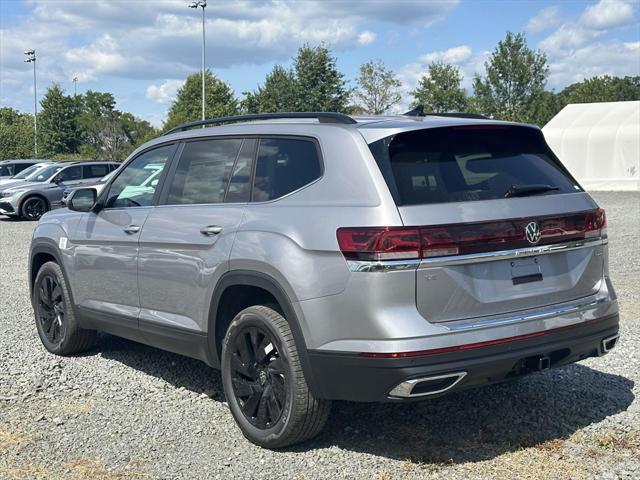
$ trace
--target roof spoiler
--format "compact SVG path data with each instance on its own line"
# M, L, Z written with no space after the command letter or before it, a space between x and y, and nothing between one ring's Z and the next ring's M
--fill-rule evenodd
M413 109L403 114L405 116L413 116L418 117L429 116L452 117L460 118L479 119L488 119L490 118L480 114L464 112L460 112L426 113L424 110L424 106L418 105Z

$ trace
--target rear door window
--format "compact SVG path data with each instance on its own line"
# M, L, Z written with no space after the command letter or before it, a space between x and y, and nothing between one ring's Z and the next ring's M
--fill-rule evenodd
M22 162L14 164L13 175L15 175L32 165L32 163L25 162Z
M81 166L74 166L72 167L64 168L58 175L57 179L63 182L68 181L80 180L82 178L81 171Z
M407 132L383 139L369 146L398 205L410 205L496 199L509 196L507 192L535 186L550 186L549 190L541 189L536 194L543 195L582 191L549 148L538 130L526 127L478 125L429 129Z
M288 194L320 178L322 171L318 150L315 143L311 140L280 138L262 138L259 143L252 198L254 202L266 201L276 199Z
M97 164L95 165L87 165L83 166L83 178L87 179L92 178L100 178L106 175L109 171L108 164Z
M242 144L242 139L215 139L209 140L186 142L172 180L166 204L193 204L222 203L232 170Z

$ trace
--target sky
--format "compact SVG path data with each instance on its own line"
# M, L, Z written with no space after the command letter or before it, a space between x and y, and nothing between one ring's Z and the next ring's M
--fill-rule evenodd
M258 86L276 63L288 66L300 45L326 43L336 55L339 68L353 87L360 64L380 58L403 81L403 101L400 109L408 105L411 92L431 61L440 60L456 65L464 76L463 85L469 90L474 73L483 74L486 60L507 31L524 32L531 47L546 53L550 69L547 88L556 90L595 75L640 75L640 0L323 0L209 0L206 9L206 66L231 85L237 96ZM0 0L0 105L33 112L33 65L24 62L23 50L36 49L39 99L51 82L59 82L68 93L74 93L73 77L77 77L77 93L89 90L113 92L119 108L160 126L171 102L186 76L201 69L201 10L190 9L186 0Z

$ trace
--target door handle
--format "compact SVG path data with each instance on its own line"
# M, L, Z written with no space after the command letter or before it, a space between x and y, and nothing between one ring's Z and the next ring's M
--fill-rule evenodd
M222 232L223 228L219 226L215 225L209 225L211 226L206 226L201 228L200 231L203 235L209 236L213 236L217 235Z
M124 228L124 232L128 234L134 234L139 232L141 227L140 226L131 224L125 227Z

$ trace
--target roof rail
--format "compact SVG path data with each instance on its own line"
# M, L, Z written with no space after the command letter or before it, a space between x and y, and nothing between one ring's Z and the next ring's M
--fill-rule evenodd
M196 127L222 123L238 122L256 120L283 119L318 119L320 123L356 124L356 120L349 116L341 113L329 112L282 112L280 113L274 113L254 114L231 116L220 117L186 123L167 131L164 135L186 130Z
M424 112L424 106L420 105L402 115L409 116L430 116L453 117L459 118L482 119L488 119L490 118L480 114L464 112L454 112L438 113Z

